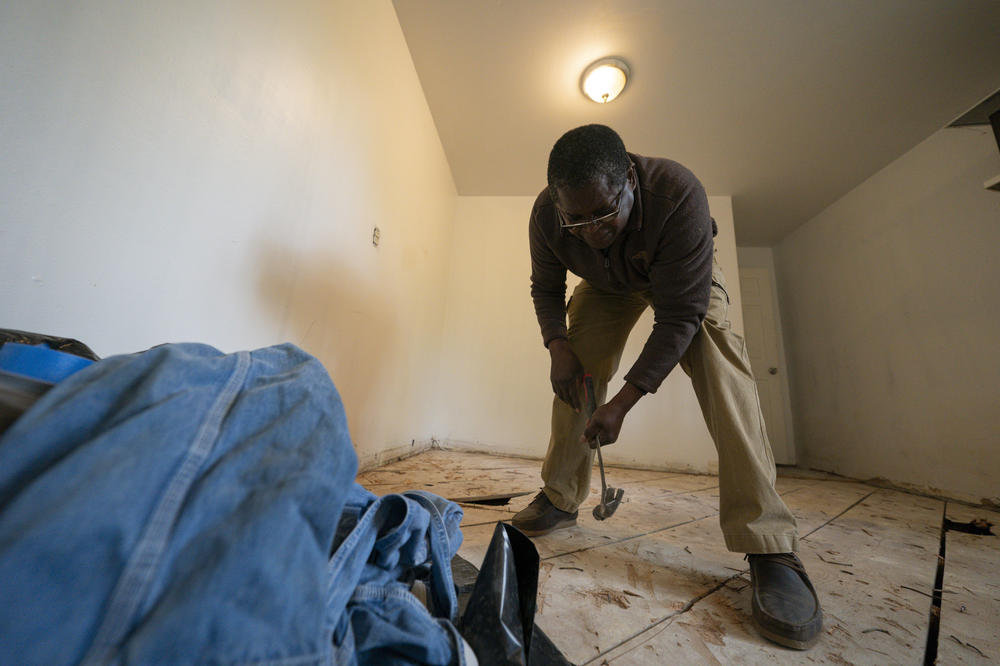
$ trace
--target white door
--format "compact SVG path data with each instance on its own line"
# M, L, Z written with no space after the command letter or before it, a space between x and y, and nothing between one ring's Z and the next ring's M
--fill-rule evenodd
M745 336L751 364L757 384L766 427L776 464L795 464L795 457L790 434L790 417L785 370L780 364L777 309L773 300L770 269L757 267L746 267L739 270Z

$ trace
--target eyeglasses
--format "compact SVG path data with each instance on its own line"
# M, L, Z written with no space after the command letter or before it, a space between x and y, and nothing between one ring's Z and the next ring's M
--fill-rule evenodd
M591 225L596 225L616 218L621 213L621 204L625 188L629 185L631 173L626 176L626 181L617 195L614 210L603 215L580 221L571 221L565 212L557 206L555 206L560 218L560 228L565 229L579 228Z

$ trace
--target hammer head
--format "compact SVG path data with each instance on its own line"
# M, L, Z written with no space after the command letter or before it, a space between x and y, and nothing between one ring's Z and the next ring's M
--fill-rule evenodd
M593 516L598 520L604 520L612 516L621 502L624 493L624 489L618 488L608 487L602 496L601 501L593 510Z

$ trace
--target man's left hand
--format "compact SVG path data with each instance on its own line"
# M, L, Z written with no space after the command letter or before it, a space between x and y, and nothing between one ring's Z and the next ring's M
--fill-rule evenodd
M627 381L620 391L609 401L596 409L587 423L580 441L589 442L592 449L598 447L597 439L599 438L601 446L614 443L617 439L623 423L625 416L646 392Z
M597 408L587 423L580 442L589 442L592 449L598 446L598 437L601 446L613 443L616 441L628 410L620 407L613 401Z

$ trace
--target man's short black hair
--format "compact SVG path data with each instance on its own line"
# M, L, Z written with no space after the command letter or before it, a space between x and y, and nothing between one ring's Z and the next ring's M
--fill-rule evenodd
M620 136L609 127L598 124L591 124L572 129L559 138L550 152L547 175L550 194L555 197L557 187L577 190L606 176L609 187L618 188L624 184L631 161Z

